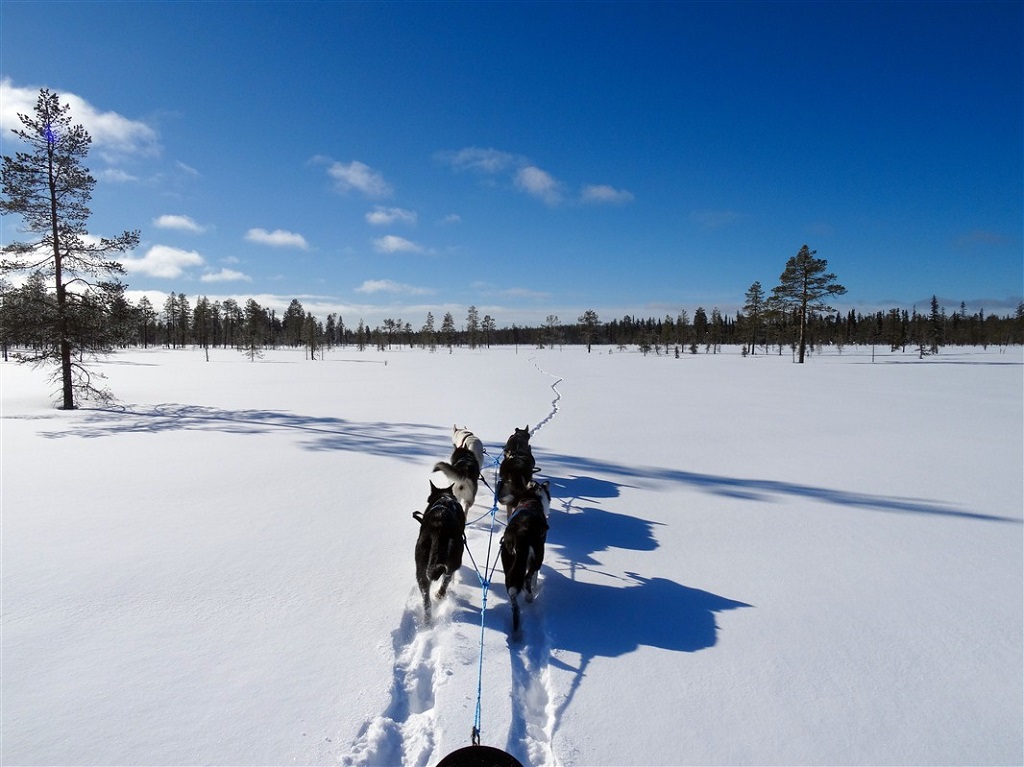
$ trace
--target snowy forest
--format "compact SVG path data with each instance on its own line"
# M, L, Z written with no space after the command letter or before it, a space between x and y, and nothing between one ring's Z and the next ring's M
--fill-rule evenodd
M386 319L374 328L360 320L353 322L333 313L321 320L294 298L282 315L251 298L242 303L233 299L215 300L172 292L159 308L144 297L134 304L124 296L124 288L105 295L102 301L84 297L74 319L75 348L90 350L161 347L235 348L254 355L263 349L305 347L314 360L322 349L336 347L374 348L417 347L433 350L457 347L590 345L655 354L717 353L725 345L741 346L745 354L780 353L795 346L798 333L798 312L773 310L767 302L750 304L751 290L744 310L731 314L702 307L659 318L628 316L603 321L592 309L573 321L550 315L535 326L498 326L498 320L470 305L464 317L428 312L424 321L415 324L402 318ZM808 347L876 346L936 354L942 346L1000 346L1024 344L1024 301L1011 316L969 310L964 303L949 312L934 297L928 310L897 308L865 314L857 311L809 314L807 333ZM41 277L34 277L20 287L0 286L0 339L5 357L10 349L47 347L57 300Z

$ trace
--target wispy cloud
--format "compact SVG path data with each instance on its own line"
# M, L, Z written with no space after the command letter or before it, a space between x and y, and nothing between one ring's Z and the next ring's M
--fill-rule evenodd
M400 283L384 279L386 280L368 280L355 290L358 292L369 294L380 293L385 293L409 295L425 295L433 292L427 289Z
M634 196L630 191L605 184L582 184L578 200L572 195L567 195L564 183L551 172L540 167L526 156L492 148L467 147L462 149L439 151L434 154L436 160L458 172L472 171L487 178L487 183L496 185L504 180L513 188L553 207L559 206L570 198L574 204L624 204L632 201Z
M397 253L401 252L418 253L426 252L424 248L416 243L402 237L394 235L387 235L373 240L373 245L375 250L380 253Z
M303 235L280 229L270 232L261 228L252 228L245 234L245 239L250 242L276 247L285 247L298 248L304 250L308 248L308 244Z
M125 183L138 181L139 177L117 168L107 168L98 172L97 175L101 180L113 183Z
M385 198L393 195L393 187L385 179L381 172L360 161L354 160L347 164L331 160L324 157L315 157L313 162L319 163L328 162L327 174L335 181L335 189L341 193L356 191L370 198Z
M550 294L546 292L534 290L526 288L510 288L505 290L500 291L500 295L512 298L538 299L542 300L550 298Z
M439 151L434 155L437 160L459 171L471 170L487 174L498 174L529 162L524 158L511 153L491 148L468 147L459 150L451 151Z
M118 259L128 273L135 273L152 277L170 279L179 278L184 274L187 267L200 266L205 265L205 259L198 253L194 251L188 251L164 245L154 245L141 257L123 257Z
M627 190L621 189L617 189L609 185L584 185L581 192L581 202L588 204L622 204L630 202L634 199L634 195Z
M200 277L201 281L209 283L214 282L225 282L238 281L251 282L251 277L241 272L223 267L219 272L207 272Z
M73 93L51 89L59 95L62 103L70 106L72 121L83 126L91 136L94 148L110 163L128 156L156 156L160 151L159 137L156 130L142 121L129 119L116 112L100 110L84 99ZM6 138L10 136L10 130L23 128L18 113L33 115L40 88L15 86L8 76L0 79L0 128Z
M158 228L182 231L198 234L206 231L206 227L200 225L193 219L186 215L164 214L153 220L153 225Z
M457 214L453 213L445 216L441 219L440 223L446 225L458 224L462 222L462 218Z
M374 210L366 213L365 218L368 223L375 226L381 226L399 223L414 226L417 222L417 214L413 211L395 207L375 206Z
M522 191L541 200L550 206L558 205L562 200L561 184L549 173L535 166L531 165L519 169L516 173L514 179L515 186Z

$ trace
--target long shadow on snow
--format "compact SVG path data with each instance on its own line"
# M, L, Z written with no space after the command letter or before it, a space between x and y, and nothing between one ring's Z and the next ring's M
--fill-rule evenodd
M159 433L179 431L213 431L223 433L256 435L293 430L306 437L303 447L312 450L342 450L410 459L432 458L450 449L450 429L426 424L379 422L356 422L338 418L303 416L284 411L262 410L229 410L195 405L162 404L143 409L125 407L87 410L82 420L66 430L41 433L47 438L59 438L74 436L91 439L130 433Z
M309 436L303 447L312 450L345 450L410 459L432 458L447 451L450 445L448 428L426 424L377 422L354 422L336 418L304 416L284 411L258 410L230 410L194 405L163 404L135 411L127 407L87 410L84 419L68 430L41 433L50 438L73 436L97 438L126 433L155 433L184 430L211 431L239 434L262 434L288 429L299 431ZM958 509L929 500L880 496L772 480L747 479L697 473L660 467L635 466L589 458L545 453L541 461L545 468L552 467L574 473L569 482L584 482L579 492L585 498L587 492L603 493L627 485L604 481L581 475L602 474L642 484L661 483L689 486L714 494L755 501L772 502L781 496L802 497L836 505L892 512L925 514L1021 524L1023 520Z
M586 474L595 473L634 482L632 486L666 484L692 487L707 493L752 501L773 502L785 496L810 499L834 505L888 512L926 514L983 521L1022 524L1024 520L964 510L931 500L881 496L782 481L751 479L697 473L661 467L633 466L590 458L545 453L541 460L545 467ZM632 485L607 483L615 487L628 487ZM553 487L560 480L552 480Z
M563 656L552 653L550 664L573 675L571 684L553 719L557 724L571 704L594 657L616 658L633 652L644 646L676 652L692 653L715 646L718 636L717 613L752 605L658 577L646 578L630 571L621 581L629 585L606 585L576 581L556 569L546 568L543 574L543 599L545 619L551 650L572 653L580 659L575 667Z

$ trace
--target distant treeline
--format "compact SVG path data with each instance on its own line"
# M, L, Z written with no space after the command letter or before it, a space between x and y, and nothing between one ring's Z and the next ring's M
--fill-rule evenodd
M549 314L542 325L498 326L495 319L471 306L459 321L448 311L437 321L431 311L420 323L388 318L373 328L360 319L353 323L333 313L321 319L306 311L296 298L281 315L251 299L241 303L231 299L216 301L172 293L158 310L145 296L133 305L120 290L102 305L84 298L70 319L80 348L177 347L234 348L255 356L266 348L305 347L313 360L327 347L375 348L418 347L429 349L507 345L538 346L579 345L638 349L644 353L667 354L716 353L724 345L741 346L747 354L781 353L796 344L799 318L794 312L764 312L756 316L697 308L691 316L686 310L659 318L620 317L603 320L592 309L570 322ZM859 312L812 314L808 321L808 343L812 347L856 345L920 350L922 354L937 352L942 346L1024 344L1024 301L1012 315L987 314L983 309L970 312L963 303L950 312L934 298L927 313L899 308L865 314ZM8 347L33 348L49 344L56 301L41 279L31 279L22 287L5 289L0 306L0 339L5 355Z

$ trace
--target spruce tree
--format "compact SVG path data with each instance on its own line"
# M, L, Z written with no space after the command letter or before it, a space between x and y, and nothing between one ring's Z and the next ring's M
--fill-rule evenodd
M471 305L468 310L467 319L467 324L466 329L468 342L470 349L475 349L477 345L477 338L479 331L479 313L475 305Z
M743 307L750 331L750 354L755 354L758 332L762 324L765 311L765 295L760 282L756 280L748 289L745 295L746 302Z
M4 156L0 186L0 214L15 214L21 217L29 240L12 242L4 246L0 277L15 272L38 272L53 292L54 301L41 303L36 321L46 330L40 347L19 356L19 361L55 367L55 378L60 381L62 409L76 408L76 395L108 397L109 393L93 384L97 375L86 362L92 355L112 351L107 341L95 332L95 314L102 313L122 290L117 278L125 270L109 255L129 251L139 244L139 231L126 231L112 239L102 238L97 242L87 234L86 224L91 212L88 206L96 181L83 164L92 140L83 126L72 124L69 105L61 103L58 95L42 88L32 115L18 114L23 127L12 131L27 150Z

